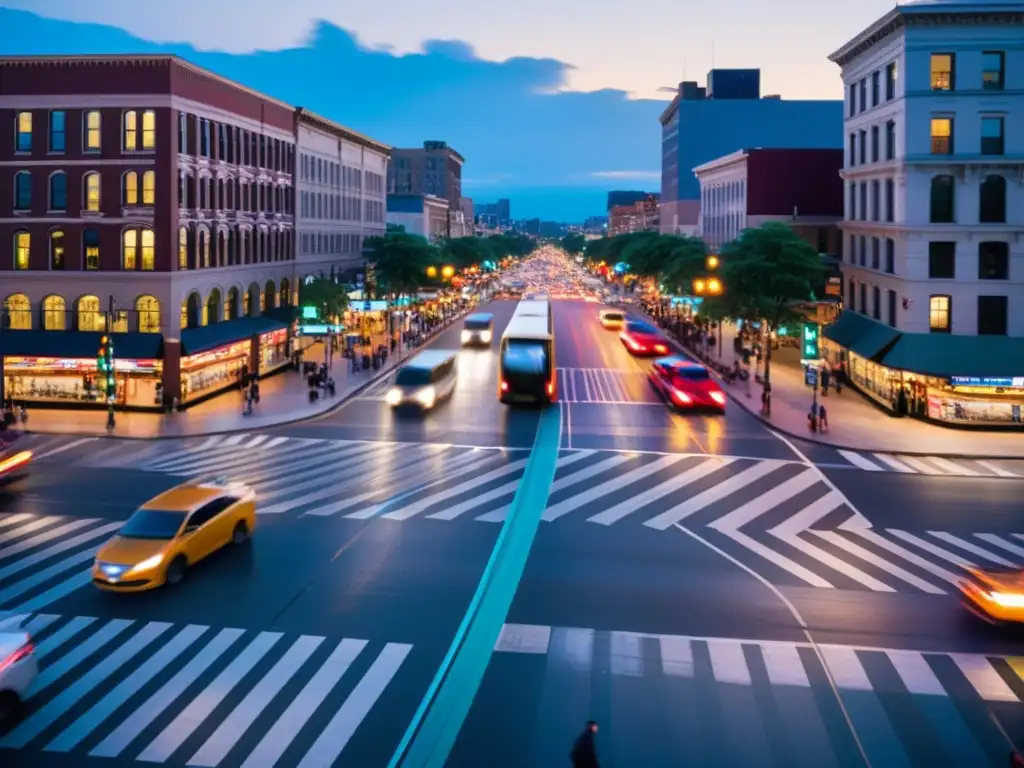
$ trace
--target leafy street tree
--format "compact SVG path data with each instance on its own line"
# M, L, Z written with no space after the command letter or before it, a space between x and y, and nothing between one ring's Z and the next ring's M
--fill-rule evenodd
M586 239L583 234L576 232L572 232L563 237L560 244L561 248L569 254L574 256L582 252L586 245Z
M814 290L820 283L825 269L816 250L782 222L769 222L758 228L746 230L722 250L721 276L727 298L722 298L723 306L729 306L731 316L765 321L769 334L783 325L802 321L799 305L813 299ZM766 345L764 381L767 389L770 379L771 343Z
M326 277L319 277L307 283L301 284L299 291L300 305L316 307L320 319L326 322L336 322L337 318L341 316L349 305L348 286Z
M476 237L471 236L452 239L446 242L442 248L441 258L444 264L453 266L457 269L464 269L492 259L493 250L487 241Z
M395 297L404 294L413 295L427 280L427 268L440 262L439 250L422 237L405 233L394 232L382 237L369 238L366 242L367 260L374 265L379 291L383 294Z

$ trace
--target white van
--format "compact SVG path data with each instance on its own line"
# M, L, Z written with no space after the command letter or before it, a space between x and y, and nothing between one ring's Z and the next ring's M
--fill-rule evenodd
M386 397L388 404L395 408L402 406L413 406L425 410L430 410L440 401L446 400L452 395L457 381L457 355L455 351L441 350L426 350L407 362L397 371L393 385Z

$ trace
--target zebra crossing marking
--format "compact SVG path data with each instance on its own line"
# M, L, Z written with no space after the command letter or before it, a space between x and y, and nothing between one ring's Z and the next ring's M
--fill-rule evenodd
M647 374L639 371L625 371L620 369L600 368L581 368L563 367L557 369L559 401L575 404L593 404L598 403L622 405L656 405L660 403L647 386Z
M920 474L933 476L1023 478L1024 474L1019 474L997 464L990 460L980 459L952 459L941 456L922 456L876 452L868 453L845 449L837 449L838 455L854 468L871 472L896 472L902 474Z

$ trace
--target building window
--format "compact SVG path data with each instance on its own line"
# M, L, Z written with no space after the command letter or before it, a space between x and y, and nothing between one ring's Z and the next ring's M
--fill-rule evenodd
M32 177L30 171L20 171L15 174L14 193L14 206L15 210L24 211L30 210L32 205Z
M867 296L867 283L860 283L859 288L859 305L861 314L867 315L868 311Z
M872 291L873 306L872 307L872 317L876 320L881 320L881 294L879 286L873 286Z
M955 181L952 175L940 175L932 178L930 188L930 223L953 223L955 219Z
M14 270L28 270L30 266L31 234L25 231L16 231L13 236L13 245L14 251L13 258Z
M1007 335L1008 300L1006 295L992 296L978 296L977 315L977 335L998 335L1003 336Z
M153 206L155 203L155 171L150 170L143 173L142 196L142 205L147 206Z
M62 331L66 330L66 305L65 301L62 297L50 295L44 298L42 305L43 311L43 324L44 330L51 331Z
M1001 117L983 117L981 120L981 155L1004 155L1004 119Z
M864 112L867 108L867 84L866 78L859 81L859 111ZM431 162L429 159L428 164Z
M65 270L65 236L63 231L59 230L55 230L49 234L50 270Z
M868 217L867 194L868 187L866 182L864 182L859 185L859 219L866 221Z
M856 285L854 280L850 279L848 282L848 302L850 311L856 311Z
M85 114L84 130L85 128L84 145L85 151L90 152L98 152L101 148L101 113L98 111L91 111Z
M931 154L936 155L949 155L953 154L953 119L948 117L931 118L930 124L931 146Z
M886 122L885 151L885 160L891 160L895 159L896 149L896 142L895 121L891 120Z
M85 210L92 212L99 212L101 201L101 181L100 174L96 172L91 172L86 174L84 181L85 193Z
M139 231L135 229L128 229L123 232L122 239L122 269L127 270L133 270L137 269L138 259L138 239Z
M982 53L982 88L985 90L1004 90L1005 60L1005 53L1001 51L986 51Z
M186 227L180 227L178 235L178 270L188 270L189 243L188 232Z
M871 77L871 85L872 107L879 105L880 95L880 71L875 71Z
M151 150L155 149L156 141L156 133L155 112L151 110L142 111L141 145L143 150Z
M871 158L872 162L878 162L880 153L879 140L880 133L879 132L879 128L877 125L871 127Z
M984 178L980 184L979 205L979 222L984 223L1006 223L1006 206L1007 190L1005 177L998 175L991 175Z
M871 213L873 221L879 221L881 208L880 197L880 182L877 180L873 180L871 188L872 202L872 209Z
M9 325L7 326L12 330L32 330L32 318L31 303L28 297L23 294L14 294L7 297L5 301L5 308L7 312Z
M135 307L138 317L138 331L144 333L157 333L160 329L160 305L158 300L154 297L150 295L143 295L136 300Z
M872 258L871 265L873 270L878 270L880 266L880 239L877 237L872 237Z
M16 133L15 152L28 153L32 151L32 131L33 121L31 112L21 112L16 115L15 122Z
M955 279L956 242L934 242L929 242L929 279Z
M895 61L890 63L886 67L886 101L890 101L895 98L897 78L897 64Z
M138 147L138 114L134 111L126 111L123 115L123 149L127 151L135 151Z
M895 218L895 195L894 182L891 178L885 180L885 222L894 222Z
M951 333L951 296L947 295L934 295L929 298L929 328L932 333Z
M865 130L861 130L858 134L858 155L859 157L858 162L864 165L867 161L867 134Z
M848 116L851 117L855 116L857 103L856 94L856 85L852 83L849 87L848 112Z
M126 206L134 206L138 205L138 173L134 171L129 171L124 174L122 184L122 203Z
M50 116L49 151L52 153L64 153L66 150L66 113L63 111L52 111Z
M66 210L67 200L67 178L65 173L61 172L55 172L50 176L49 180L48 211L55 212L62 212Z
M98 270L100 265L100 240L99 231L94 229L88 229L83 232L83 245L84 267L87 270Z
M87 332L106 331L106 318L100 307L100 299L94 295L87 295L79 298L76 305L77 315L77 330Z
M930 72L931 89L934 91L953 91L955 86L954 77L955 55L951 53L931 53Z
M1000 241L985 241L978 244L978 278L982 280L1009 280L1009 243Z
M897 295L895 291L891 289L887 291L887 311L888 325L895 328L897 323L896 318L896 309L897 305L896 298Z
M885 242L885 272L889 274L894 274L895 250L895 241L891 238L887 238Z

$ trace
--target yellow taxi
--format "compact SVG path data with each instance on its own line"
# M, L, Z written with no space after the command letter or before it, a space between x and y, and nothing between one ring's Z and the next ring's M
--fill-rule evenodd
M606 309L599 312L599 317L602 327L608 330L622 330L625 323L626 317L624 312L617 310L612 310Z
M1013 623L1024 622L1024 569L1016 567L980 569L969 567L965 569L966 575L958 584L965 607L979 617L991 623Z
M92 582L101 589L120 592L140 592L180 582L189 567L228 544L242 545L248 541L256 525L255 494L247 485L222 480L190 482L163 492L139 508L97 553L92 570Z

